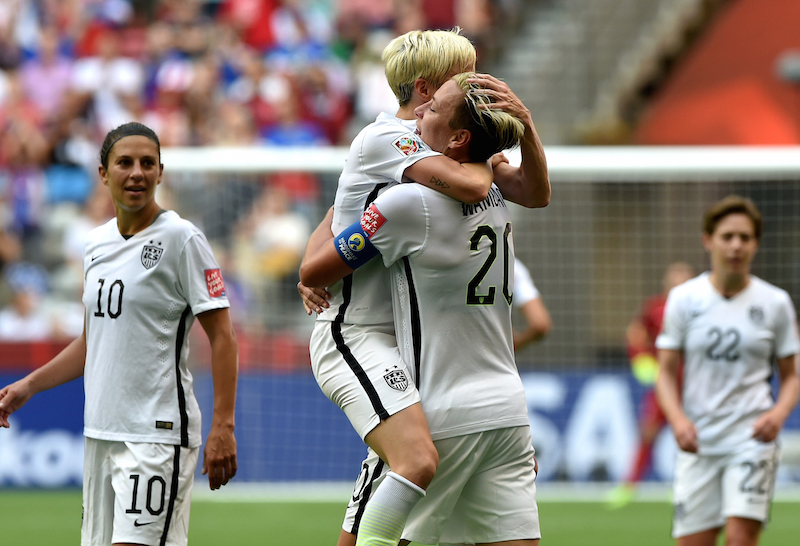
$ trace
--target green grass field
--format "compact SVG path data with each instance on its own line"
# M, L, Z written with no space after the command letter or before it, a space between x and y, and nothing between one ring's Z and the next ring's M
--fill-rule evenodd
M336 541L343 508L342 503L268 502L211 502L203 500L193 502L189 542L191 546L249 545L334 546ZM539 504L543 535L542 546L573 546L585 544L596 546L665 546L674 544L669 537L671 506L665 502L635 502L620 510L609 511L599 502L564 502L544 501ZM77 490L51 492L31 491L0 491L1 544L46 545L78 545L80 536L81 499ZM797 546L800 533L800 503L778 502L773 505L772 523L761 539L761 546Z

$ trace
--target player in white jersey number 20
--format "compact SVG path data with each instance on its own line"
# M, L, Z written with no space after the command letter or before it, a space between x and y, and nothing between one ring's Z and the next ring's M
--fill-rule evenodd
M800 346L793 303L786 292L750 274L750 266L759 244L763 217L750 199L731 195L711 206L704 216L703 243L710 256L712 270L673 288L667 297L661 334L656 341L660 371L656 384L657 396L680 447L675 469L673 534L679 546L714 546L723 527L728 544L754 546L768 518L778 459L777 436L797 402L800 391L796 358ZM777 363L780 385L776 401L772 395L773 358ZM682 393L678 391L681 356L684 362Z
M343 410L370 449L345 515L337 546L354 546L357 533L362 542L375 514L394 514L389 518L382 516L382 527L369 540L374 541L398 536L414 501L400 503L385 493L395 488L408 489L410 498L419 498L431 480L439 460L419 400L418 392L400 355L394 332L389 271L376 259L319 294L299 283L298 288L308 311L319 313L310 344L312 369L322 391ZM494 107L508 112L526 122L521 148L522 162L518 168L502 163L492 171L459 162L431 150L429 143L440 153L446 148L447 127L431 135L431 142L425 143L415 133L415 109L429 101L438 88L458 72L474 70L475 48L457 31L411 31L392 40L383 51L387 80L396 95L400 107L394 117L383 113L354 139L338 184L333 212L317 228L325 237L342 232L357 220L380 192L398 183L413 180L472 205L487 199L493 177L505 197L527 207L546 206L550 194L545 158L529 112L505 84L488 75L477 75L475 81L494 94ZM382 480L387 466L392 468L389 480ZM330 307L326 306L319 296L330 298Z
M379 253L392 274L392 297L398 346L418 391L441 462L426 494L411 511L402 534L403 544L413 541L425 544L507 544L511 546L537 544L540 537L535 490L535 467L525 394L514 360L511 321L514 269L514 253L510 215L500 191L494 186L485 201L471 206L417 184L400 184L379 195L357 222L333 238L310 242L301 270L301 281L308 286L326 286L359 268ZM464 138L457 143L450 142L445 153L457 160L484 161L496 152L516 144L525 128L510 114L477 107L484 88L469 85L466 73L444 83L430 102L417 109L419 134L426 142L448 127ZM363 541L364 521L357 544L391 544ZM452 128L457 119L466 124L466 129Z
M211 341L214 409L204 453L203 471L212 490L226 484L237 471L234 419L238 350L221 271L204 236L197 228L171 211L160 209L154 194L163 174L158 136L140 123L128 123L110 131L101 150L100 180L109 188L117 217L88 233L84 255L84 305L86 309L84 332L52 360L24 378L0 390L0 426L9 427L9 415L25 404L34 394L83 376L85 391L84 427L85 443L82 546L104 546L114 544L183 546L187 544L191 491L202 438L199 408L192 389L192 377L187 367L188 333L196 316Z

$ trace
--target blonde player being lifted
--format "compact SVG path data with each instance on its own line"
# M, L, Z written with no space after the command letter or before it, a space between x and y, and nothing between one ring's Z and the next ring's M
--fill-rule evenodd
M9 427L9 415L25 404L34 394L83 376L85 389L82 546L118 545L187 545L191 490L201 442L201 418L187 365L188 333L196 316L211 342L214 391L214 411L204 453L203 471L212 490L226 484L237 471L234 419L238 351L220 269L202 232L174 212L160 209L154 197L163 172L158 136L143 124L129 123L110 131L101 150L100 178L110 191L117 217L88 233L85 247L83 303L86 309L84 332L52 360L19 381L0 390L0 426Z
M672 289L667 298L662 331L656 341L660 371L656 384L657 396L680 447L675 469L673 534L679 546L713 546L724 526L728 545L754 546L768 517L778 460L777 436L798 400L799 387L796 356L800 347L793 303L786 292L750 274L750 266L759 244L763 218L751 200L736 196L729 196L710 207L704 216L703 243L710 256L711 270ZM770 381L775 358L780 382L777 400L773 400ZM678 367L682 356L684 362L683 389L679 391Z
M298 288L308 311L320 312L311 343L312 366L323 392L343 409L365 442L379 454L374 465L364 464L358 488L347 510L339 545L354 544L355 534L378 515L391 523L379 535L399 534L408 512L431 480L439 462L413 381L399 353L394 334L389 273L377 260L330 287L331 305L301 284ZM456 31L412 31L393 40L383 52L387 78L401 105L395 117L383 114L355 138L339 183L334 208L315 233L329 238L360 219L361 215L382 189L406 178L417 180L460 200L475 203L486 197L492 178L484 166L468 166L431 151L414 133L414 109L430 100L439 86L455 73L475 66L475 48ZM527 206L546 206L550 190L543 150L527 110L504 83L484 74L478 79L496 95L496 105L526 121L520 168L514 168L505 163L497 167L495 176L510 199ZM386 470L384 462L392 468L392 478L378 485ZM398 497L409 497L410 502L395 502Z
M514 360L511 321L514 257L510 215L500 190L494 185L486 199L475 205L466 204L418 184L400 184L377 197L360 219L333 238L312 237L301 270L301 281L310 286L326 286L363 265L379 252L392 274L392 296L399 348L417 386L441 463L424 496L396 489L398 496L413 506L402 534L403 544L412 541L428 544L504 544L517 546L538 544L540 534L535 493L535 466L524 390ZM430 102L417 109L420 137L456 160L483 162L493 154L516 144L524 134L525 123L504 112L478 106L490 102L493 93L468 82L471 74L461 74L443 84ZM364 519L357 544L396 544L401 534L375 541ZM381 486L396 480L390 471Z

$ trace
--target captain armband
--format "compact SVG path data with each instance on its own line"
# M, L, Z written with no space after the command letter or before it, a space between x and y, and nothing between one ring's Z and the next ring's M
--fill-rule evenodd
M369 239L366 233L361 226L360 222L356 222L347 228L334 238L334 243L339 254L348 266L354 269L358 268L365 264L379 253Z

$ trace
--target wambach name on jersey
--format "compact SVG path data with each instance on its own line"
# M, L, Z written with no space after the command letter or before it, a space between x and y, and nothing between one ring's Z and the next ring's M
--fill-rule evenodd
M462 215L465 217L470 216L483 211L491 207L506 207L502 194L498 188L493 186L490 190L486 199L485 199L479 203L470 205L471 204L462 203Z

